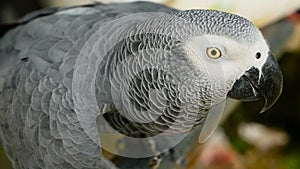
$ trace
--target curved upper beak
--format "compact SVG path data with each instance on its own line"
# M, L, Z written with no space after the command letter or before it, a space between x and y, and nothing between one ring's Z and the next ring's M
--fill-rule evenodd
M261 111L262 113L272 107L272 105L276 102L280 95L282 91L283 82L283 78L282 73L278 64L274 56L270 52L269 55L261 70L257 68L253 67L245 72L245 74L241 76L241 78L236 81L227 96L230 98L236 99L244 101L254 101L259 99L264 98L265 102L264 106Z

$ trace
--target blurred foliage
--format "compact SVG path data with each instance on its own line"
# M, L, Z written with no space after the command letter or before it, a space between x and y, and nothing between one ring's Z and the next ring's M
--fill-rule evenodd
M23 16L29 12L35 10L39 9L43 7L42 2L43 1L37 0L1 0L0 3L0 22L11 22Z
M292 154L291 152L288 156L284 157L283 158L283 162L287 169L299 169L300 167L300 159L299 161L300 155L300 150L298 147L297 150L295 150Z
M0 168L3 169L12 169L11 163L10 162L7 158L2 147L2 144L0 140L1 145L0 146Z

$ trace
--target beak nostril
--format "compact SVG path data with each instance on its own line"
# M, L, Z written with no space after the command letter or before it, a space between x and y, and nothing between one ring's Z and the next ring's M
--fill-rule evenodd
M261 58L261 54L262 53L258 52L256 54L256 59L260 59Z

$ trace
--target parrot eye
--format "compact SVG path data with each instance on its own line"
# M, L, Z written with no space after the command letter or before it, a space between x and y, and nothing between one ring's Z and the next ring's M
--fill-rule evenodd
M206 52L209 57L213 59L217 59L222 56L222 53L220 49L216 47L208 47Z

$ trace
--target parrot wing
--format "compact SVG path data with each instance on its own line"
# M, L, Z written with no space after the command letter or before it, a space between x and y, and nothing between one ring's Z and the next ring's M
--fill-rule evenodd
M74 110L72 98L72 76L76 59L82 47L87 40L102 23L113 19L120 14L153 11L169 12L171 8L161 5L143 2L139 2L129 4L95 5L72 8L63 8L42 10L27 16L20 20L20 24L9 31L0 39L0 113L1 117L0 122L1 126L0 135L5 149L15 168L111 168L115 168L111 163L101 157L101 145L95 143L83 129Z

